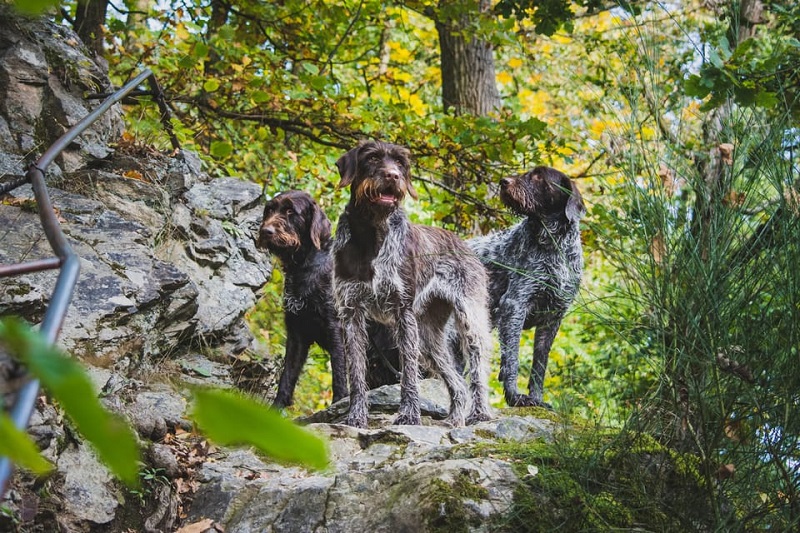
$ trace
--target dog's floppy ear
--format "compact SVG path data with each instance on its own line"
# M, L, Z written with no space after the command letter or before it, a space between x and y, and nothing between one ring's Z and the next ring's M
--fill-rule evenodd
M336 164L341 178L337 188L343 188L349 186L353 181L356 175L357 169L358 154L360 147L360 145L348 151L337 160Z
M330 222L321 208L313 202L310 208L312 211L312 215L310 227L310 237L314 245L318 250L321 249L322 245L330 239L331 235L331 226Z
M418 198L418 194L414 187L413 186L410 176L406 177L407 190L408 194L415 200L419 199Z
M575 182L566 178L569 182L571 191L570 193L570 197L567 202L565 208L565 213L569 221L577 224L586 211L581 194Z

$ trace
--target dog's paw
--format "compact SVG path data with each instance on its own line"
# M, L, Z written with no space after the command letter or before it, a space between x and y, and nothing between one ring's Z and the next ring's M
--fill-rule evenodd
M529 397L526 395L518 393L506 393L505 396L506 404L510 407L525 406L527 401L529 401Z
M539 398L533 396L521 394L515 394L510 401L507 400L508 405L512 407L542 407L553 411L552 405Z
M466 422L463 416L455 416L451 415L444 419L443 422L451 427L463 427L466 423Z
M536 407L543 406L544 402L532 396L518 393L514 393L516 394L506 396L506 400L507 404L511 407Z
M477 412L470 414L466 421L466 425L472 425L476 424L480 422L491 420L493 418L491 414L486 412Z
M352 427L365 429L367 426L367 416L357 416L352 414L348 415L344 421L344 424Z
M398 414L393 421L393 425L421 425L421 416L418 414L414 415L412 414Z

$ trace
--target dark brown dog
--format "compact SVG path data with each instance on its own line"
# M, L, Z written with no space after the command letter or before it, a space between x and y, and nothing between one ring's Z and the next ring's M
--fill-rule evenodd
M330 254L331 238L331 225L324 213L307 193L299 191L287 191L279 194L267 202L259 234L258 245L267 249L279 259L284 273L283 307L287 335L285 361L274 405L282 408L291 404L294 390L311 345L316 343L330 354L333 379L333 400L337 401L347 396L346 362L344 358L339 321L333 304L331 288L332 259Z
M291 405L293 393L312 344L316 343L330 354L333 379L333 402L347 397L347 374L341 338L341 326L334 307L331 285L332 270L331 243L331 225L326 215L306 192L299 191L287 191L277 195L266 204L257 245L267 249L279 259L284 275L283 307L287 335L285 359L274 404L277 408ZM368 374L367 380L370 388L399 382L399 356L388 331L378 324L369 323Z
M420 357L424 356L445 382L451 395L450 423L456 425L488 419L490 415L487 381L487 363L491 341L486 286L486 273L479 260L458 237L442 229L411 224L401 205L406 195L417 198L411 182L408 149L396 145L374 141L363 143L345 154L337 161L342 187L350 186L350 200L339 220L333 247L334 261L334 295L342 325L350 378L350 407L346 424L365 428L368 414L366 373L367 321L372 320L386 325L393 333L402 361L401 400L395 424L421 424L418 386ZM469 366L471 405L468 411L468 386L445 343L445 327L452 316L455 333Z

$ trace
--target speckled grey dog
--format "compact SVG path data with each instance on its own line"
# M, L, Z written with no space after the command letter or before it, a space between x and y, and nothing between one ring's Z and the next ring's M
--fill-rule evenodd
M421 424L418 388L421 355L441 375L450 393L452 406L447 422L456 426L489 419L487 361L491 344L486 273L479 260L457 236L442 229L412 224L400 205L407 194L417 198L410 179L409 151L404 147L370 140L350 150L337 161L342 187L350 186L350 200L339 220L333 247L334 263L334 296L341 321L350 381L350 407L346 424L365 428L368 416L366 373L367 320L373 320L387 325L393 332L402 365L401 398L396 424ZM460 348L467 357L471 403L468 414L468 386L445 342L445 327L451 317Z
M498 331L501 348L501 365L499 378L503 383L506 402L511 406L533 406L548 405L543 402L543 381L551 347L566 311L578 292L583 265L579 223L585 211L581 195L574 182L562 173L552 168L540 166L526 173L501 180L501 199L505 205L526 218L507 230L494 233L468 241L469 246L480 256L489 272L492 322ZM534 341L533 360L528 396L517 391L521 331L536 327Z

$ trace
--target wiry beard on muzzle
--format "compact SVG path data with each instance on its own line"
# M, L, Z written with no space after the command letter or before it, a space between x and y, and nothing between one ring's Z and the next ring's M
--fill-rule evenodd
M404 192L401 187L394 187L382 188L377 179L365 179L356 186L355 195L356 205L366 205L379 203L382 195L390 194L394 197L395 201L399 203L404 196Z
M271 234L267 235L263 233L259 235L258 246L262 248L266 248L272 250L298 250L301 246L301 242L299 236L293 232L287 232L284 224L275 224L275 232Z

